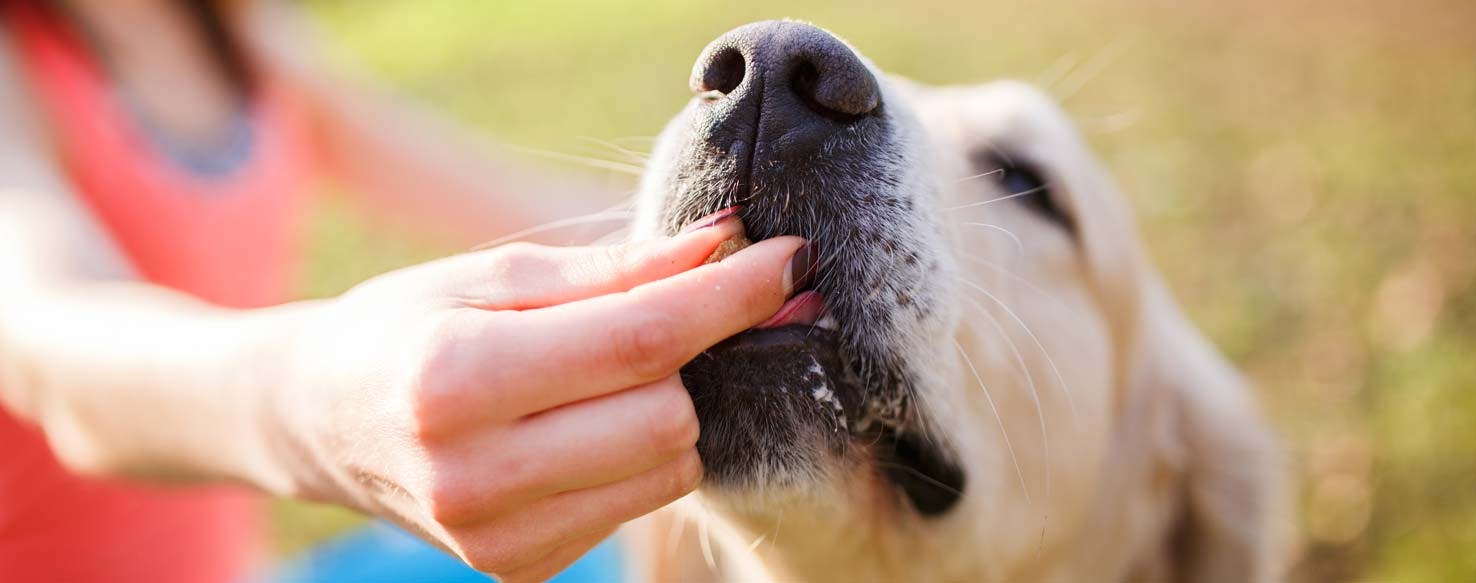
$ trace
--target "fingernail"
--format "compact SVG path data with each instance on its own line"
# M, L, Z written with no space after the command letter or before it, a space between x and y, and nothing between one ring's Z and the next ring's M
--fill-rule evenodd
M741 210L742 206L733 206L721 210L696 220L681 229L679 234L685 234L707 228L716 226L727 221L732 220L737 218L737 213Z
M818 268L818 255L814 243L806 242L791 257L784 275L783 284L786 297L791 296L798 290L803 289L811 283Z

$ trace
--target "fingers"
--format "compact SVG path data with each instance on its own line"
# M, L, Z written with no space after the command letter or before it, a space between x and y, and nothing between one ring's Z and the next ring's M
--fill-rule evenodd
M514 244L466 254L449 260L451 268L446 290L469 306L492 310L519 310L545 307L628 290L641 284L668 277L700 265L722 241L744 231L734 207L714 214L693 226L703 226L670 238L640 241L615 246L554 247L529 244Z
M507 428L497 427L456 443L439 465L446 468L439 486L438 514L445 519L463 523L486 519L505 510L550 495L616 482L656 468L694 450L700 427L692 403L679 378L674 375L655 383L560 407L525 418Z
M494 522L449 529L451 536L461 542L458 554L472 567L484 572L497 573L513 572L552 556L548 550L589 535L614 528L623 523L658 509L694 490L701 480L702 470L697 454L693 451L667 463L620 482L560 494L540 500Z
M499 579L504 583L540 582L548 580L568 567L596 546L612 535L616 529L612 528L593 534L577 538L558 547L548 555L530 565L499 575Z
M706 265L631 290L537 310L502 315L509 327L539 331L516 342L499 342L495 360L502 364L519 363L513 370L489 362L479 378L498 378L508 390L498 392L504 404L532 412L649 382L671 375L703 350L768 318L779 309L797 280L812 271L811 256L802 238L781 237L760 242L718 263ZM805 265L797 267L790 265L792 258Z

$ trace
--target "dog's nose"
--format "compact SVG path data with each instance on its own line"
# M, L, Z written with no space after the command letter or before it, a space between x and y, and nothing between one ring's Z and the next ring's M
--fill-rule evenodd
M876 113L882 104L877 80L855 52L841 40L816 27L798 22L769 21L750 24L730 31L711 43L698 58L691 76L691 87L704 101L693 129L715 146L730 150L747 146L761 160L813 155L829 136Z

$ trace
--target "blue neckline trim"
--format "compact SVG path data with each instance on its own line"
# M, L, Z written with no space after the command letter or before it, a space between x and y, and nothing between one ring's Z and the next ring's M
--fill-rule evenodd
M254 121L256 117L249 106L235 108L221 131L207 142L195 143L179 139L163 128L141 110L131 97L125 97L132 118L152 145L183 170L202 178L223 178L237 171L248 162L255 148L257 133Z

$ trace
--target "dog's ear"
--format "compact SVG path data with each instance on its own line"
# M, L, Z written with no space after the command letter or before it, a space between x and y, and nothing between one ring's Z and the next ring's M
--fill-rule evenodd
M1178 505L1166 532L1167 558L1177 581L1199 583L1280 581L1283 569L1284 511L1282 468L1274 438L1257 409L1251 390L1239 375L1188 320L1155 277L1148 280L1140 312L1144 319L1138 340L1139 360L1132 375L1138 396L1172 404L1160 411L1168 417L1163 438L1172 442L1154 444L1159 458L1155 465L1172 477L1171 498Z

